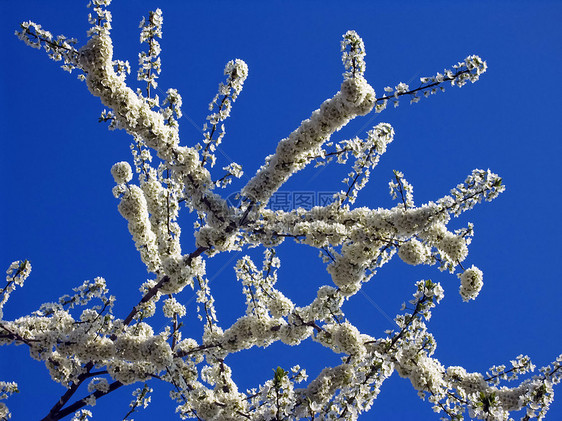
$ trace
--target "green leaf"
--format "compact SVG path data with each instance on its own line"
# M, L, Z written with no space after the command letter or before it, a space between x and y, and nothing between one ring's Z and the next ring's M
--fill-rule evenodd
M274 370L274 386L277 390L278 389L282 386L281 385L283 379L287 374L288 373L279 366Z

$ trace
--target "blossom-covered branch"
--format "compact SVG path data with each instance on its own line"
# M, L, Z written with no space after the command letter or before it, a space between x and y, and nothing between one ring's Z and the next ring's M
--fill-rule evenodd
M72 293L14 320L4 320L2 310L10 295L30 275L31 265L27 260L13 262L8 269L6 286L0 290L0 345L25 344L33 358L44 362L53 380L68 388L43 419L57 420L72 414L77 421L91 418L90 406L119 388L139 383L125 418L149 404L152 382L168 383L180 417L201 420L355 419L370 408L383 383L394 371L409 379L422 398L427 396L435 411L460 420L465 415L482 419L506 419L512 411L527 410L525 417L544 416L553 397L552 385L561 382L561 358L510 388L498 387L501 381L514 381L535 369L528 357L520 355L509 370L502 365L491 368L491 374L470 373L460 367L445 367L433 356L438 343L426 326L433 308L444 298L444 288L429 280L416 282L414 296L394 319L397 329L376 335L362 332L347 319L342 306L396 254L408 265L436 265L460 278L459 292L464 301L476 299L483 286L484 273L474 265L464 268L473 231L472 226L452 231L448 226L451 218L497 196L505 190L500 177L489 170L475 170L445 196L416 206L412 187L399 170L388 186L396 205L388 209L352 206L395 135L392 126L381 122L359 138L334 141L337 132L354 118L383 110L388 101L410 94L413 102L436 91L445 81L457 86L476 81L486 69L486 62L473 55L436 77L422 78L420 87L411 89L402 82L378 99L365 77L365 44L355 31L345 32L342 42L343 81L334 94L276 146L275 151L241 189L241 205L233 206L215 190L243 174L241 165L233 163L223 168L227 175L216 176L214 152L227 134L224 125L248 75L247 65L240 59L229 60L224 71L226 77L210 105L202 143L181 143L179 133L182 99L176 89L168 89L163 102L154 92L162 66L160 55L163 19L159 8L141 22L140 42L148 44L148 51L140 52L137 76L142 88L126 80L130 65L113 57L110 0L91 0L89 40L77 50L75 41L53 36L33 22L22 23L18 36L34 48L44 48L53 60L63 60L65 70L79 70L88 89L106 107L99 120L109 122L110 129L124 129L131 137L132 164L122 160L111 167L118 210L126 221L133 241L150 278L139 285L138 303L120 318L114 312L115 300L101 277L83 283ZM310 381L304 367L274 368L271 379L245 392L238 390L236 375L227 363L228 355L255 347L266 348L276 342L295 347L308 339L343 357L340 365L325 368ZM275 211L268 208L270 198L292 175L313 163L324 165L333 160L351 167L332 203L307 210ZM281 261L275 249L288 238L319 250L326 265L325 281L311 301L299 306L276 286ZM255 246L265 249L261 268L248 254L238 259L234 269L245 301L245 313L231 324L219 321L207 268L214 254L247 250ZM195 291L202 337L183 337L182 326L188 311L178 295L187 288ZM182 250L179 211L192 212L198 217L189 251ZM16 384L0 381L0 400L18 390ZM0 402L0 419L9 417L7 406ZM164 315L165 325L153 321L156 314ZM76 392L86 390L87 396L77 399Z

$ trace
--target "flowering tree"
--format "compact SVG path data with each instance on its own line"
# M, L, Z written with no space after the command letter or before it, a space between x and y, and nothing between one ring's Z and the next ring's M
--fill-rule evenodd
M100 120L131 135L134 171L126 161L115 164L111 171L116 184L113 193L151 279L141 285L138 303L123 318L113 312L115 302L101 277L86 282L54 303L46 303L33 313L12 321L3 319L2 309L12 291L30 275L31 265L27 260L12 262L7 272L7 283L0 291L0 343L27 345L33 358L44 362L53 379L68 388L43 419L56 420L74 414L74 419L87 419L91 414L86 407L124 385L140 383L126 418L149 401L151 378L170 384L180 417L204 420L291 419L353 419L370 408L384 381L396 370L447 419L462 419L466 414L477 419L508 419L511 412L522 411L523 419L544 416L553 397L552 386L560 381L562 357L508 388L503 384L535 370L529 358L521 355L507 366L494 366L485 374L467 372L463 367L445 367L434 356L436 341L424 324L444 295L443 287L429 280L416 282L412 297L395 318L396 329L377 334L361 332L346 319L341 306L358 292L394 254L409 265L435 265L458 276L463 301L475 300L483 285L483 273L477 267L464 264L473 232L472 225L451 232L448 221L482 201L490 201L504 190L501 178L489 171L475 170L446 196L419 206L414 203L412 187L398 171L389 187L396 204L392 209L353 207L358 195L395 134L391 126L381 122L360 138L331 142L331 136L355 117L381 111L406 95L413 103L438 91L447 83L459 87L479 79L487 64L474 55L440 74L422 79L415 89L401 82L378 97L365 79L364 41L352 30L342 38L343 79L340 90L279 144L255 175L244 186L235 205L217 192L242 175L242 167L234 162L220 171L214 170L216 150L225 136L224 125L249 73L245 62L234 59L225 66L225 78L212 102L202 141L195 145L180 146L179 127L182 100L177 91L169 88L163 101L155 93L160 66L161 13L158 9L141 22L141 40L148 48L140 54L137 78L143 86L135 91L126 82L130 64L114 59L110 28L109 0L93 0L88 43L77 49L75 40L52 35L33 22L24 22L18 36L32 47L43 48L69 72L77 71L91 93L105 104ZM249 391L239 391L228 363L228 355L257 346L266 347L278 341L293 346L310 339L341 356L341 364L325 368L315 379L308 379L304 367L276 367L271 380ZM325 165L332 162L351 166L343 188L329 203L307 210L273 211L267 203L291 175L309 165ZM311 303L299 307L276 287L279 260L275 249L287 240L317 248L325 264L327 285L321 286ZM228 327L218 321L206 268L216 254L263 247L263 262L259 266L247 255L236 262L235 271L246 299L246 314ZM181 327L187 310L176 297L186 288L196 290L203 335L199 338L183 337ZM179 211L196 213L193 249L180 247ZM0 382L0 399L17 390L15 383ZM169 321L161 330L154 322L160 313ZM9 418L7 406L0 402L0 417Z

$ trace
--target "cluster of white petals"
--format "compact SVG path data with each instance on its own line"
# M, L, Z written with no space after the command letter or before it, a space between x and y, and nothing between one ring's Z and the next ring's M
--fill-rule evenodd
M419 241L417 239L413 238L402 244L399 249L398 254L401 259L406 263L412 265L418 265L424 263L429 259L430 253L428 247Z
M186 315L186 310L185 306L180 303L173 297L164 300L162 311L165 317L172 318L176 316L182 317Z
M198 144L196 149L201 150L202 160L203 164L209 163L212 168L217 161L214 152L226 134L224 122L230 115L233 104L242 90L245 81L248 75L248 68L245 62L240 59L228 61L225 67L224 74L227 78L225 83L221 82L217 93L210 103L209 108L210 113L207 117L208 122L203 126L204 134L203 145Z
M475 299L479 293L483 285L483 275L482 271L473 265L467 269L461 274L459 274L460 280L461 280L460 293L464 301L468 301L471 299Z
M366 54L363 40L359 36L355 31L350 30L345 33L341 42L342 60L346 71L343 75L345 79L363 75L365 71L365 62L364 58Z
M377 99L376 112L382 112L387 106L389 101L392 101L394 107L398 107L400 97L406 95L410 96L410 103L417 103L421 99L420 94L427 98L427 97L440 91L445 91L443 84L450 81L451 86L463 87L467 82L475 83L487 69L487 63L475 54L467 57L464 61L452 66L453 70L449 69L445 69L443 73L438 73L434 76L420 78L420 85L416 88L412 88L407 84L402 82L393 87L384 87L386 95Z
M157 271L161 264L157 249L156 236L152 230L147 206L147 202L142 190L137 185L130 185L123 193L118 208L121 215L129 222L128 227L136 246L140 253L142 261L147 265L147 269L152 272Z
M111 170L111 172L116 184L123 184L127 183L132 180L133 175L132 170L130 166L127 162L119 162L114 164Z
M93 415L91 411L86 409L81 409L75 413L74 414L71 420L72 421L89 421Z
M305 167L317 154L322 144L326 142L333 133L339 130L352 119L360 115L364 115L371 111L376 100L373 88L361 77L344 79L339 92L332 98L325 101L320 108L314 111L309 119L303 121L298 129L292 132L290 136L280 141L274 154L269 156L264 164L242 190L243 195L254 203L265 203L291 175Z
M6 272L6 285L0 289L0 320L2 320L3 314L3 307L8 300L11 293L15 290L16 286L22 287L25 281L31 272L31 263L27 260L22 261L13 261Z
M475 55L433 77L423 79L417 89L400 82L379 99L365 77L365 45L355 30L346 32L341 45L344 72L339 91L325 101L287 137L279 141L276 148L253 177L240 189L241 203L235 207L215 191L243 175L242 167L234 162L223 168L227 175L216 176L214 153L225 136L225 123L248 75L248 66L240 59L228 61L216 96L211 101L202 143L181 146L179 133L182 99L176 89L169 89L163 102L153 92L161 69L160 46L163 18L159 8L142 21L140 39L149 49L139 55L138 79L146 85L135 90L127 84L128 63L113 58L110 0L93 0L88 42L79 49L62 35L56 38L33 22L24 22L18 36L34 48L44 48L52 59L64 61L65 70L80 69L88 89L106 108L100 118L112 129L123 129L134 138L131 145L136 179L128 162L118 162L110 169L116 185L112 191L150 278L141 284L139 301L122 319L114 314L115 297L109 295L104 278L87 281L57 301L43 304L35 313L12 320L3 320L3 308L15 286L22 286L32 267L27 260L12 263L7 271L6 286L0 289L0 345L24 344L33 358L43 362L54 380L69 389L44 418L52 421L73 413L73 420L88 420L93 414L87 407L124 385L141 383L134 391L128 416L150 404L151 379L170 383L179 417L202 420L354 420L370 409L384 381L395 371L432 403L434 410L456 420L466 416L488 420L508 419L512 411L526 410L526 417L543 417L553 399L553 386L562 380L562 356L531 377L534 366L526 355L511 361L512 368L494 365L486 375L468 372L460 366L445 367L434 355L438 343L426 327L434 308L444 297L444 287L429 280L416 282L414 295L394 319L396 328L376 337L362 332L346 318L342 306L396 254L408 265L427 264L458 274L462 300L475 299L482 287L483 273L474 266L463 269L474 228L449 229L450 218L498 196L504 189L501 178L488 170L476 170L443 197L416 206L412 187L401 172L396 170L389 191L397 204L391 208L352 207L370 175L394 137L394 130L388 123L380 123L360 137L333 142L331 137L354 118L384 109L387 103L408 94L414 102L439 90L446 81L458 87L477 80L487 64ZM268 347L276 342L293 347L309 339L342 357L341 364L325 368L309 381L304 367L276 368L272 378L246 392L239 391L226 358L231 354L255 347ZM322 166L332 161L350 167L341 190L328 205L274 212L266 206L273 195L292 175L314 162ZM298 306L277 283L280 262L275 249L287 239L318 249L327 270L313 300ZM265 254L260 268L249 255L239 258L234 269L245 299L245 312L231 324L219 322L207 270L209 258L223 252L242 251L261 246ZM181 329L189 310L178 295L186 288L194 289L202 334L201 338L183 337ZM198 216L190 252L181 251L179 218L181 209ZM0 382L0 400L17 391L15 383ZM87 396L71 401L82 384L87 384ZM0 419L8 419L10 415L5 403L0 403ZM519 381L513 388L504 385L508 381Z
M10 382L0 381L0 400L4 400L9 396L14 393L18 393L19 392L17 384L14 382ZM0 402L0 420L7 420L11 418L11 414L8 408L4 402Z

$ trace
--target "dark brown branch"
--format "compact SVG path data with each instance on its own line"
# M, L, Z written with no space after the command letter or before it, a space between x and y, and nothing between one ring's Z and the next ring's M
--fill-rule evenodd
M109 385L109 389L104 392L99 390L77 401L63 410L59 410L55 413L51 410L48 416L42 419L41 421L54 421L59 420L75 412L81 408L87 405L87 400L92 396L97 399L102 397L123 386L123 383L116 381Z
M404 92L398 93L395 95L389 96L385 96L378 98L376 98L376 102L378 102L396 98L399 96L416 94L416 92L435 87L445 82L452 81L461 75L466 73L470 73L470 69L466 69L461 71L454 74L453 77L447 77L449 76L444 77L442 81L438 81L425 85L423 84L417 88Z
M70 388L64 393L56 404L52 407L47 416L42 419L42 421L53 421L58 420L62 418L62 416L58 416L62 407L67 403L77 390L82 383L89 377L89 371L93 368L94 364L90 362L85 366L86 372L82 374L78 377L78 381L74 382Z
M165 283L169 281L169 277L166 275L144 295L137 306L134 307L124 321L124 325L129 325L132 321L134 317L138 312L141 305L147 302L154 297L159 290ZM189 265L193 259L197 257L207 250L208 250L208 247L199 247L187 257L185 264Z

